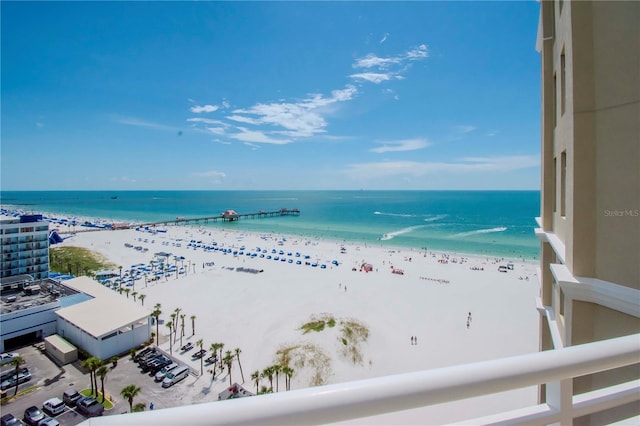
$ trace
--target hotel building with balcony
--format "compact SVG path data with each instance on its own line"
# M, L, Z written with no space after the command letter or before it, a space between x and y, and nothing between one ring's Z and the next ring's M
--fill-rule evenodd
M541 300L539 305L542 321L541 350L559 349L638 333L640 326L640 27L640 2L574 2L562 1L541 1L541 13L537 48L541 52L542 72L541 216L537 219L539 226L536 233L541 242ZM568 385L576 395L640 378L640 366L636 364L614 370L577 377ZM576 424L605 423L640 412L637 401L626 407L619 407L614 411L575 420ZM541 386L541 397L544 402L546 388Z
M9 277L29 275L35 280L47 278L49 270L49 223L43 220L41 215L24 215L17 218L0 220L0 242L2 250L0 265L0 279L3 283L13 280Z

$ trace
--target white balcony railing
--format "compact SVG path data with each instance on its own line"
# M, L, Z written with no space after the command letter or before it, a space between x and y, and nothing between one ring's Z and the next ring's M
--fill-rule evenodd
M462 413L451 413L451 422L463 421L467 424L523 424L532 425L556 423L570 424L574 418L620 406L640 399L640 379L572 397L572 378L634 364L640 363L640 334L618 338L554 350L469 364L304 389L219 402L212 402L144 412L89 419L82 425L166 425L185 424L232 425L245 424L258 425L267 424L280 425L321 424L358 419L538 385L546 383L547 403L476 419L464 419Z

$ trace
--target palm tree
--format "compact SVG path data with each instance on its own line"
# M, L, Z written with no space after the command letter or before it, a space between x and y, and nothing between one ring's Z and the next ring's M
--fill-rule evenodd
M227 367L229 377L230 385L231 386L232 384L231 369L233 361L233 356L231 352L232 351L227 351L226 350L225 355L223 362Z
M142 306L144 306L144 300L146 296L145 294L141 294L140 293L139 298L141 301Z
M262 373L262 376L268 378L270 383L270 390L273 391L273 373L274 375L273 367L271 366L266 368L265 368Z
M20 366L24 364L26 362L25 361L22 357L18 356L10 360L10 364L15 366L15 370L16 384L15 389L14 396L17 395L19 383L19 380L17 380L19 374L20 368Z
M133 407L133 412L140 412L145 411L146 405L145 403L136 403Z
M154 306L154 310L151 314L151 316L155 318L154 319L156 324L156 331L157 343L155 344L159 345L159 317L161 313L161 312L160 308L162 304L158 303Z
M283 366L282 368L282 372L285 374L286 378L286 389L287 391L290 390L291 380L292 375L293 377L294 371L294 370L288 366Z
M128 400L130 407L130 412L133 412L133 401L134 397L138 395L140 393L141 389L141 388L133 384L130 384L123 388L120 393L122 397Z
M204 340L200 339L195 343L200 347L200 350L204 349L203 348L203 341ZM201 367L201 376L203 373L203 360L204 356L202 356L200 357Z
M138 294L139 293L135 291L131 291L133 292L131 293L134 299L134 302L136 302L136 297Z
M110 371L108 367L104 365L102 365L97 369L96 373L98 377L100 377L101 381L102 399L103 404L105 401L105 395L104 382L106 377L109 372Z
M173 343L171 337L172 330L173 324L174 323L170 322L166 324L166 328L167 326L169 329L169 334L170 350L171 355L172 353L172 345Z
M119 287L121 290L122 282L122 271L123 267L121 266L119 266L120 277L119 278Z
M279 374L282 370L282 367L279 365L274 365L272 367L276 377L276 392L279 392Z
M251 378L254 382L256 386L256 394L260 393L259 392L259 386L261 375L259 370L256 370L256 371L252 373Z
M217 357L217 352L218 346L217 348L217 343L212 343L210 347L210 351L212 352L212 355ZM216 367L215 363L212 369L213 379L215 382Z
M191 318L192 326L192 336L195 335L195 321L196 317L195 315L191 315L190 320Z
M131 292L131 289L130 288L126 288L122 290L125 292L125 293L127 297L128 300L129 293Z
M235 348L235 356L238 362L241 373L242 381L243 385L245 381L243 374L242 366L241 365L239 356L242 351L238 348Z
M83 362L82 366L90 371L91 389L91 394L94 395L94 388L97 393L97 381L95 381L95 377L94 372L102 365L102 361L98 358L93 356L88 358ZM93 386L95 382L95 387Z
M181 324L181 331L180 342L180 346L182 346L182 341L184 334L184 329L185 325L184 322L185 318L185 314L180 314Z
M222 351L224 347L224 343L218 343L219 355L218 359L219 359L220 363L220 367L221 371L223 369L222 352Z

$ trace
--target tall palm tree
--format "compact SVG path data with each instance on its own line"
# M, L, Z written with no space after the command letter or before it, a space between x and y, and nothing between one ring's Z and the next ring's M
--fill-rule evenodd
M294 370L288 366L283 366L282 368L282 372L285 374L286 378L286 389L287 391L290 390L291 380L292 375L293 377L294 371Z
M182 340L184 335L185 319L185 314L180 314L181 324L180 342L180 346L182 346Z
M219 355L218 360L219 358L220 364L220 368L222 371L223 367L223 362L222 351L224 347L224 343L218 343Z
M276 392L279 392L279 373L281 372L282 368L280 365L273 365L272 367L275 374L276 380Z
M195 323L196 315L191 315L190 320L191 318L192 326L192 336L195 335Z
M259 370L256 370L256 371L252 373L251 378L255 384L256 386L256 396L259 392L259 386L261 375Z
M203 341L204 340L200 339L195 343L200 347L200 350L204 349L203 348ZM201 376L203 373L203 356L200 357L201 369Z
M128 300L129 293L131 292L131 289L129 288L124 288L123 290L125 293Z
M162 304L158 303L154 306L154 310L151 314L152 317L154 317L156 325L156 335L157 341L156 339L156 344L159 345L159 317L161 313L160 309L161 305Z
M243 374L243 372L239 356L242 351L238 348L235 348L235 356L238 362L241 373L242 381L243 385L245 381Z
M212 352L212 355L217 357L217 352L218 346L217 348L217 343L212 343L210 347L210 351ZM213 379L215 381L216 368L216 364L215 363L212 369ZM217 364L217 359L216 362Z
M132 293L131 293L133 297L134 301L135 302L136 302L138 293L137 291L132 291Z
M139 298L141 302L142 306L144 306L144 300L146 296L145 294L141 294L140 293Z
M167 326L169 329L169 334L170 350L171 355L172 353L172 347L173 343L171 338L172 332L173 323L171 322L170 322L166 324L166 328Z
M270 390L273 391L273 373L274 375L273 367L271 366L266 368L265 368L262 373L262 376L268 378L268 379L270 383Z
M141 389L141 388L133 384L130 384L123 388L120 393L122 397L128 400L130 407L130 412L134 411L133 410L133 399L140 393Z
M104 365L102 365L97 369L96 373L98 377L100 377L101 381L102 401L104 404L105 400L105 395L104 382L106 377L109 372L110 371L108 367Z
M25 361L22 357L18 356L10 360L10 364L15 366L15 370L16 384L15 389L14 396L17 395L18 390L19 382L17 379L20 371L20 366L24 364L26 362Z
M123 267L121 266L119 266L119 270L120 274L119 279L119 289L123 288L122 287L122 271Z
M225 352L225 356L223 361L227 368L229 378L230 386L232 385L231 369L234 357L231 352L229 350Z
M101 364L102 366L102 361L98 358L92 356L88 358L83 362L82 366L90 371L91 391L92 396L96 390L97 392L97 384L94 374L97 369ZM95 382L95 387L94 385Z

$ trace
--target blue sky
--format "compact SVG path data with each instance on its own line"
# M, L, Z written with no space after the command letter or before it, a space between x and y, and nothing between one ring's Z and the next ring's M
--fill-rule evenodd
M250 189L539 189L540 59L535 47L539 5L536 1L496 2L19 2L1 2L2 35L1 184L3 190Z

